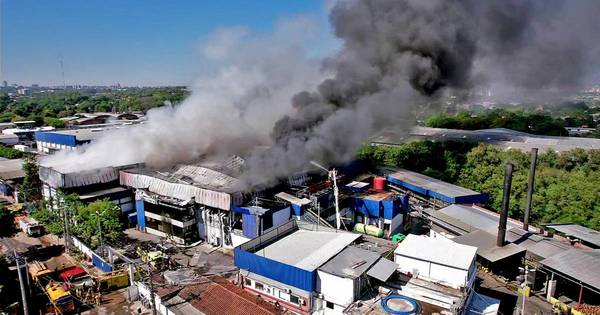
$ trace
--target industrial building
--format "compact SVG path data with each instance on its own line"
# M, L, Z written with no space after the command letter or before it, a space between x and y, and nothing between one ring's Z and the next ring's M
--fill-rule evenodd
M99 126L101 127L90 128L70 129L50 131L35 131L35 141L38 152L45 154L51 154L60 150L73 150L82 145L87 144L99 138L112 130L117 128L113 126Z
M439 201L446 204L484 204L489 200L489 196L485 193L481 193L445 182L422 174L406 170L401 169L387 175L387 179L389 183L395 185L400 188L411 192L422 198L425 198L435 203Z
M371 145L397 145L408 142L424 140L437 141L448 141L485 143L496 146L503 149L516 149L524 152L528 152L533 148L537 148L542 151L550 150L560 152L580 148L585 150L594 149L600 149L600 139L577 137L564 137L535 135L508 129L501 128L478 130L466 130L435 128L424 127L419 126L411 129L408 134L405 130L388 129L371 138Z
M576 224L544 224L543 226L548 229L555 231L574 241L579 242L584 245L591 248L600 249L600 234L599 232L583 226Z
M12 198L17 204L19 201L19 197L18 195L19 187L25 175L22 167L23 165L23 159L15 159L9 160L5 159L0 161L0 194L6 197Z
M119 170L126 168L140 166L138 165L128 165L116 167L109 167L79 171L72 171L67 168L59 167L52 167L41 165L39 167L39 174L42 185L42 195L44 200L56 207L59 191L65 194L77 194L82 202L88 203L101 199L109 199L118 205L123 215L127 215L135 210L133 195L131 191L119 185Z
M394 272L397 267L394 263L381 256L393 249L384 246L378 247L374 244L361 244L361 235L292 220L287 223L235 248L234 253L234 263L240 270L243 286L247 290L272 302L281 305L292 312L302 314L340 314L368 291L367 284L376 281L385 282Z
M120 172L120 185L135 190L137 226L140 230L163 237L168 237L181 244L188 244L203 240L213 245L231 248L243 243L267 230L279 226L291 218L291 206L277 201L251 197L250 193L242 189L238 178L241 174L244 162L241 157L233 156L223 161L209 162L205 161L194 164L178 165L166 170L159 171L146 168L130 168Z
M467 308L473 293L473 288L477 272L475 260L477 248L470 246L455 243L441 236L436 237L420 236L411 234L400 244L394 252L394 260L402 274L407 275L411 278L400 286L399 293L435 307L441 308L438 312L445 310L450 311L454 314L462 314Z
M68 125L73 126L82 126L99 125L111 123L122 122L137 122L145 116L141 113L121 113L99 112L93 113L78 113L73 116L59 118L63 121Z

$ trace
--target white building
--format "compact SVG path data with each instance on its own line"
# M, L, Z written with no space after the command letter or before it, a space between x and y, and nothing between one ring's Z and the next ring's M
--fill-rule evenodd
M450 242L442 237L432 237L409 234L406 238L397 248L394 253L395 257L394 261L399 265L399 271L406 274L411 274L415 277L457 289L471 286L477 271L475 261L477 248L476 247Z
M366 272L381 258L380 254L353 246L349 246L328 262L318 269L317 274L316 290L321 293L323 302L322 310L322 314L342 314L345 309L352 303L358 299L368 283Z
M402 285L399 293L443 310L447 310L456 314L463 314L469 306L473 293L473 287L477 272L475 260L477 248L472 246L455 243L442 236L430 237L410 234L397 248L394 253L394 260L398 266L398 271L409 277L409 281Z

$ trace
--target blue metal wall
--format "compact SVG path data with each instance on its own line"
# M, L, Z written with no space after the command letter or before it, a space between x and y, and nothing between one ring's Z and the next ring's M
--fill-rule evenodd
M429 190L423 187L416 186L407 182L403 181L391 176L388 176L387 179L389 182L400 186L417 193L426 197L432 198L443 201L450 204L479 204L486 203L489 199L489 195L485 193L476 193L472 195L458 196L459 197L448 196L438 192Z
M136 200L136 204L135 204L137 216L137 221L138 229L143 230L145 230L145 218L144 201L142 200Z
M242 216L242 225L243 235L248 238L254 238L258 236L257 233L257 216L253 214L249 214L243 213Z
M113 269L112 265L103 260L103 259L94 252L92 254L92 261L93 265L99 269L104 272L109 272L113 271Z
M303 290L311 292L315 290L316 276L316 272L311 272L289 265L282 263L245 251L238 247L234 249L234 262L236 267L247 270L251 272L268 278Z
M405 204L408 205L408 196L404 196L402 197L392 198L379 201L366 198L355 197L351 198L351 206L353 210L373 218L378 218L393 219L399 212L408 213L408 207L404 208Z
M35 141L41 141L63 145L74 147L77 146L77 141L75 135L70 135L51 132L35 131Z

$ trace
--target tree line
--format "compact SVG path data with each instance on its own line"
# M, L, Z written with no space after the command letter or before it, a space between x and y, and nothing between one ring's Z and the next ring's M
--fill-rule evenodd
M36 93L30 96L21 96L14 98L9 97L6 93L0 94L0 122L6 122L26 120L35 121L37 125L49 125L60 128L65 126L59 118L71 116L77 113L86 112L125 112L140 111L144 112L152 108L163 106L165 102L169 101L174 104L181 102L190 93L183 87L157 87L155 88L129 88L125 90L99 92L95 90L67 91L59 91L40 93Z
M382 166L404 168L418 172L477 191L488 193L491 197L486 207L498 211L501 207L504 170L505 162L510 161L515 165L509 213L512 218L522 219L526 200L528 171L530 163L530 154L514 150L504 150L485 144L467 144L463 143L422 141L403 144L398 146L364 146L358 153L359 159L369 162L373 167ZM530 219L534 224L551 223L576 223L600 231L600 150L588 150L576 149L558 153L554 151L540 152L537 166L535 188Z

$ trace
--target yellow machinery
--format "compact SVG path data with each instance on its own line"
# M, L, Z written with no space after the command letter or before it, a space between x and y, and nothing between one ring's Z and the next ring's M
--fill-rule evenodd
M123 288L129 286L130 282L128 273L118 272L120 273L114 273L97 278L98 285L99 291L108 291Z
M34 282L38 282L41 280L47 279L52 272L44 263L38 261L34 261L30 263L29 264L28 268L32 279Z
M70 292L64 289L61 284L55 282L51 282L44 288L56 312L63 314L75 311L75 306L73 297Z

